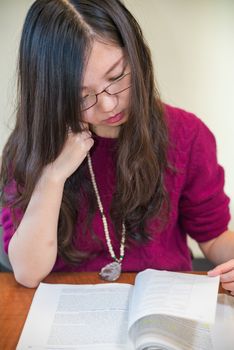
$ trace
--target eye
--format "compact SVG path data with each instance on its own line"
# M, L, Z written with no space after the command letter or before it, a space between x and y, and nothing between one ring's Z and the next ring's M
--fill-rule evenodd
M112 82L113 82L121 78L124 74L124 72L121 73L121 74L117 76L110 79L108 79Z
M83 96L81 96L81 100L84 100L90 97L91 95L91 97L94 96L94 93L89 93Z
M84 95L86 96L82 96L81 99L82 100L86 99L89 95Z

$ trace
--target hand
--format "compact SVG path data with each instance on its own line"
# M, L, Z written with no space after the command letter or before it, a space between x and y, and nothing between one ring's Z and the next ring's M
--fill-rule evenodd
M234 259L232 259L224 263L217 266L212 270L208 271L208 276L214 277L220 275L220 280L222 287L226 290L230 292L230 294L234 296Z
M85 158L87 154L93 145L94 141L91 136L92 135L85 123L81 123L84 131L77 133L73 133L69 128L67 139L65 143L61 152L57 158L45 168L46 176L52 176L54 179L65 182L68 177L72 175L77 168L78 168Z

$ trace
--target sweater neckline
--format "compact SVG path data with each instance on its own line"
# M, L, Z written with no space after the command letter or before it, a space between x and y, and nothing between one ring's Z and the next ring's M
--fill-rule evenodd
M99 136L93 133L92 136L95 142L98 146L103 147L112 146L117 144L118 138L114 138L104 137Z

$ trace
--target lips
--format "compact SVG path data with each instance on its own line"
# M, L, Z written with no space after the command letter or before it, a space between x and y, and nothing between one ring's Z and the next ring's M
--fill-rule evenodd
M109 118L105 120L106 123L111 124L116 123L122 120L124 116L122 112L117 114L116 115Z

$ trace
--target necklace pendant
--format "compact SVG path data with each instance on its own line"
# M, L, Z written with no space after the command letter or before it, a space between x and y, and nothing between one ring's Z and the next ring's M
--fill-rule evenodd
M109 264L108 264L102 268L99 274L101 277L103 279L107 281L113 281L117 280L120 276L121 272L121 264L117 262L113 262Z

